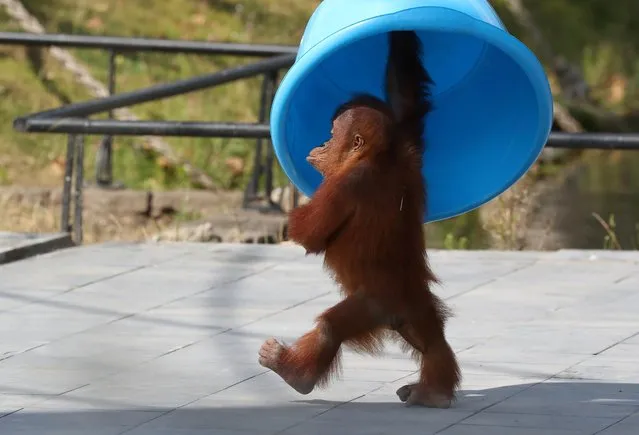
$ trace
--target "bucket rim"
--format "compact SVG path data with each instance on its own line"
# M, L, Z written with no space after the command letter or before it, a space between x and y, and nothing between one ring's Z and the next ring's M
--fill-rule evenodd
M273 101L270 120L271 138L275 154L284 172L291 182L305 195L311 197L316 189L306 180L293 162L286 138L287 115L291 104L291 98L308 75L330 55L343 47L365 38L396 30L403 30L452 32L476 37L500 50L512 59L519 66L533 89L537 104L537 110L540 120L538 128L528 141L530 154L521 164L514 177L504 181L499 191L487 192L485 196L477 199L472 203L462 204L454 210L436 211L427 207L424 223L448 219L471 211L493 200L513 185L529 170L541 153L551 131L553 118L553 100L549 82L540 62L528 47L506 30L456 10L440 6L422 6L369 18L350 25L324 38L304 52L296 61L282 80Z

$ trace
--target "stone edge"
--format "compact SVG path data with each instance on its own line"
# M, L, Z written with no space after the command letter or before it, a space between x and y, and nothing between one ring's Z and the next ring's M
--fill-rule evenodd
M0 252L0 265L9 263L48 253L53 251L67 248L75 246L70 234L64 233L44 236L33 241L28 241L10 249Z

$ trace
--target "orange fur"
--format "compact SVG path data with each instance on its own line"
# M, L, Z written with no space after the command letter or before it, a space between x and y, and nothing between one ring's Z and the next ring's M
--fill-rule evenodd
M402 387L397 393L406 403L445 407L449 405L460 382L460 372L455 356L444 335L444 327L448 312L442 301L430 291L431 284L437 281L427 262L423 225L425 186L421 171L423 116L430 106L422 92L427 75L420 62L414 62L419 45L414 32L398 32L391 35L391 54L389 58L389 89L396 88L389 105L370 96L359 96L339 109L334 119L332 137L326 144L311 151L308 160L325 178L309 203L292 211L289 217L288 236L313 254L324 253L324 262L343 291L345 299L318 316L316 327L289 347L271 339L260 349L260 364L272 369L300 393L307 394L317 385L324 386L339 367L340 345L345 344L373 354L381 349L383 338L390 334L412 348L420 360L421 374L419 383ZM413 51L400 51L399 42L413 41Z

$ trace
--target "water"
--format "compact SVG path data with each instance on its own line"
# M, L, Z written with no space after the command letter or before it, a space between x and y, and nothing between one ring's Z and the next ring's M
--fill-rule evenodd
M525 233L525 249L600 249L612 246L623 249L639 249L639 151L587 151L579 161L563 169L561 174L547 185L537 200L537 211L528 218ZM482 227L477 211L457 218L428 225L429 246L433 248L457 248L484 249L490 247L490 239ZM598 214L607 224L613 218L613 231L618 243L610 241L609 233L593 214ZM467 239L466 246L459 246L459 240Z
M603 248L607 232L592 214L596 213L606 222L612 216L616 225L614 230L622 249L639 249L639 151L593 151L587 153L580 163L562 179L558 181L556 191L549 198L549 205L555 209L557 215L552 229L560 239L561 247L579 249L594 249Z

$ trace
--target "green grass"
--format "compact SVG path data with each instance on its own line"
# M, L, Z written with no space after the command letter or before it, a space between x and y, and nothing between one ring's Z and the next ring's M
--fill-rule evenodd
M309 16L320 0L24 0L25 5L51 33L63 33L242 42L297 44ZM551 0L537 1L529 0L524 2L556 52L581 65L601 104L620 112L639 108L639 6L637 0ZM16 133L10 122L21 115L91 98L83 87L75 84L73 78L48 56L38 57L42 51L0 45L0 184L60 186L62 178L61 167L65 154L66 136L58 135ZM132 110L143 120L187 120L257 122L260 80L256 78L186 95L134 106ZM117 57L117 91L121 92L216 71L250 61L242 58L152 53L126 53ZM242 188L250 174L255 141L232 139L165 138L179 156L203 170L219 185L226 188ZM181 168L165 169L157 157L145 152L141 138L117 137L115 141L114 176L128 187L158 190L192 186ZM486 234L482 233L477 211L432 226L436 245L447 248L485 247ZM72 53L87 66L97 79L106 82L108 54L99 50L73 49ZM621 75L628 81L624 100L613 104L606 101L609 81L615 75ZM532 42L504 7L502 0L494 0L494 4L510 31L534 47ZM95 155L101 137L87 137L85 169L88 177L93 177ZM246 162L242 176L235 178L225 164L229 157L239 157ZM20 27L0 10L0 31L21 31ZM541 169L543 174L550 176L562 170L556 164ZM276 167L275 184L283 184L288 180Z
M24 4L43 24L48 32L223 41L297 44L309 16L320 0L163 0L25 0ZM59 171L50 168L64 156L66 138L62 135L24 134L13 132L11 120L18 116L91 97L58 64L47 57L39 58L40 51L14 47L0 47L0 152L7 162L0 178L1 183L50 185L59 183ZM602 0L579 1L569 0L550 0L543 2L525 2L558 52L583 65L589 81L600 89L616 71L629 78L628 97L624 107L636 107L635 89L639 89L639 63L634 60L638 51L639 8L634 1L618 0L638 14L629 14ZM133 110L142 120L199 120L257 122L260 80L256 78L204 91L135 106ZM117 91L126 91L215 71L250 61L244 58L153 53L128 53L118 56ZM178 155L202 169L220 186L228 188L242 187L251 169L254 141L226 139L165 138ZM133 144L141 145L141 138L117 137L115 141L114 173L116 179L133 188L167 189L191 184L181 168L165 170L152 155L134 149ZM97 79L106 82L108 54L99 50L75 49L71 52L88 67ZM530 42L500 1L493 2L509 28L525 41ZM239 157L247 161L243 178L232 177L225 163L228 157ZM95 154L100 137L87 137L86 173L93 175ZM20 31L19 26L0 11L0 30ZM287 182L282 172L276 168L276 183Z
M619 113L624 113L639 108L639 3L634 0L618 0L614 2L607 0L523 0L524 4L528 9L547 42L551 44L555 54L561 55L582 68L585 78L592 90L593 95L601 106ZM535 50L535 42L531 36L524 32L519 24L510 14L505 6L505 0L491 0L500 14L508 29ZM625 97L620 101L610 101L609 95L611 80L616 76L626 80Z
M223 41L297 44L307 20L317 1L272 0L226 1L166 0L162 2L143 0L26 0L25 5L45 26L48 32ZM59 173L49 170L51 163L64 157L66 139L63 135L25 134L14 132L10 121L20 115L90 98L89 94L52 60L45 56L41 68L35 69L26 50L18 47L0 47L0 153L6 157L8 168L0 179L6 183L43 185L59 183ZM258 114L260 78L230 84L217 88L135 106L133 110L142 120L186 120L256 122ZM248 58L151 53L127 53L117 57L117 92L125 91L211 72L252 61ZM255 141L228 139L165 138L179 156L192 162L212 177L220 186L231 188L240 186L248 179ZM115 142L114 177L132 188L166 189L190 184L188 178L181 169L165 171L149 153L134 150L134 141L141 145L141 138L116 137ZM99 50L75 49L71 52L88 67L96 79L106 82L108 54ZM224 164L228 157L240 157L247 161L244 177L236 181ZM95 153L101 137L87 137L86 171L93 175ZM0 12L0 30L19 31L19 27ZM277 169L276 182L285 183L285 176Z

